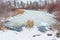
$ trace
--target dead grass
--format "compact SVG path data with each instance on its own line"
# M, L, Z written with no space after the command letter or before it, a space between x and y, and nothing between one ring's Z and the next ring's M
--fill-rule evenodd
M19 14L23 14L25 12L24 9L18 9L14 10L14 12L16 15Z
M4 31L8 29L4 26L0 26L0 30Z
M19 14L23 14L24 13L24 9L19 9L17 11Z
M26 28L32 28L34 25L34 21L33 20L31 21L32 20L27 20L26 23Z
M0 22L0 30L5 31L7 29L4 25L4 22Z
M55 24L54 26L53 24L53 29L58 31L59 33L60 31L60 24Z

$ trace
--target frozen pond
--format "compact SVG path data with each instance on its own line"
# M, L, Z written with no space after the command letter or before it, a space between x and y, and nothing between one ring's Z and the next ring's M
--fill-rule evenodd
M29 10L25 10L24 14L20 14L13 17L13 19L11 19L8 23L7 21L6 26L9 28L13 28L15 31L16 27L18 30L18 27L25 27L25 24L27 20L33 20L34 22L34 26L40 27L41 26L47 26L47 27L57 22L55 21L57 20L55 20L53 15L49 14L48 12L42 11L37 11Z
M5 26L9 29L11 30L6 30L5 32L1 31L0 32L0 40L60 40L60 38L57 38L55 34L55 32L54 32L50 30L51 31L46 31L48 26L49 28L51 24L52 26L55 22L56 24L56 20L55 20L53 15L49 14L48 12L42 11L37 11L29 10L25 10L24 14L20 14L8 19L9 21L6 22ZM34 27L30 29L25 28L25 22L28 20L33 20L34 22ZM52 34L52 36L47 36L47 34Z

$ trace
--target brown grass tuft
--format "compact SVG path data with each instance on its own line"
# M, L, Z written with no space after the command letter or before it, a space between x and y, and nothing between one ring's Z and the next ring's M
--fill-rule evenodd
M0 30L5 31L7 29L4 24L6 24L4 22L0 22Z
M0 30L5 31L7 28L3 26L0 26Z
M26 28L32 28L34 25L34 21L33 20L31 21L32 20L27 20L26 24Z

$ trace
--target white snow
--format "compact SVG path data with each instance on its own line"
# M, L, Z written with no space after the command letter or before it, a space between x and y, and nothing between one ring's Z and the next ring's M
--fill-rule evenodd
M47 31L44 33L43 33L39 31L38 30L37 26L40 25L46 25L44 26L50 25L54 23L55 23L56 20L52 17L54 16L50 16L52 15L47 12L43 11L37 11L29 10L25 10L24 14L22 16L21 14L13 17L10 19L8 20L11 21L7 23L6 26L12 27L10 26L15 26L23 24L25 24L25 23L28 19L33 20L34 20L35 24L33 28L29 29L27 29L24 27L23 26L23 30L20 32L9 30L4 31L6 32L0 31L0 40L53 40L51 39L56 40L54 39L59 40L60 40L60 38L57 38L55 34L55 32L51 31ZM51 36L47 36L48 33L51 33L53 35ZM38 33L40 36L33 37L33 35L37 35Z
M52 31L47 31L46 33L42 33L37 30L38 29L34 27L34 28L31 29L31 30L24 28L23 27L23 31L19 32L8 30L4 31L6 32L0 31L0 40L52 40L53 39L60 40L60 38L55 37L55 33ZM40 36L33 37L33 35L37 35L35 34L39 34ZM52 36L47 36L48 32L50 34L52 34Z

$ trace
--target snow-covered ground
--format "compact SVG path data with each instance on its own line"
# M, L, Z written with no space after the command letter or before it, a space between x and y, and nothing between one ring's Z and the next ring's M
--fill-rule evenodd
M5 25L6 25L7 27L9 27L9 28L15 28L18 27L17 29L20 29L19 27L22 27L22 28L20 32L14 31L14 30L7 30L4 33L3 31L0 31L0 40L60 40L59 38L56 37L55 32L52 31L46 31L45 33L39 31L39 32L37 27L48 26L54 24L57 21L54 19L54 16L48 13L48 12L45 12L45 11L33 11L33 10L25 10L24 14L19 14L19 15L17 15L11 18L11 19L9 19L9 22L7 22ZM26 26L24 25L27 20L33 20L34 21L34 27L30 29L27 29L27 28L23 27L22 26ZM47 34L52 34L52 36L47 36ZM43 30L44 28L41 29ZM21 25L23 25L21 26ZM34 35L36 35L34 36Z
M24 28L23 27L24 30L20 32L8 30L4 31L6 32L0 31L0 40L60 40L60 38L57 38L54 32L52 31L47 31L46 33L42 33L37 30L37 28L32 28L31 30ZM48 32L50 34L52 34L52 36L47 36ZM33 35L39 35L41 36L37 36L33 37Z

